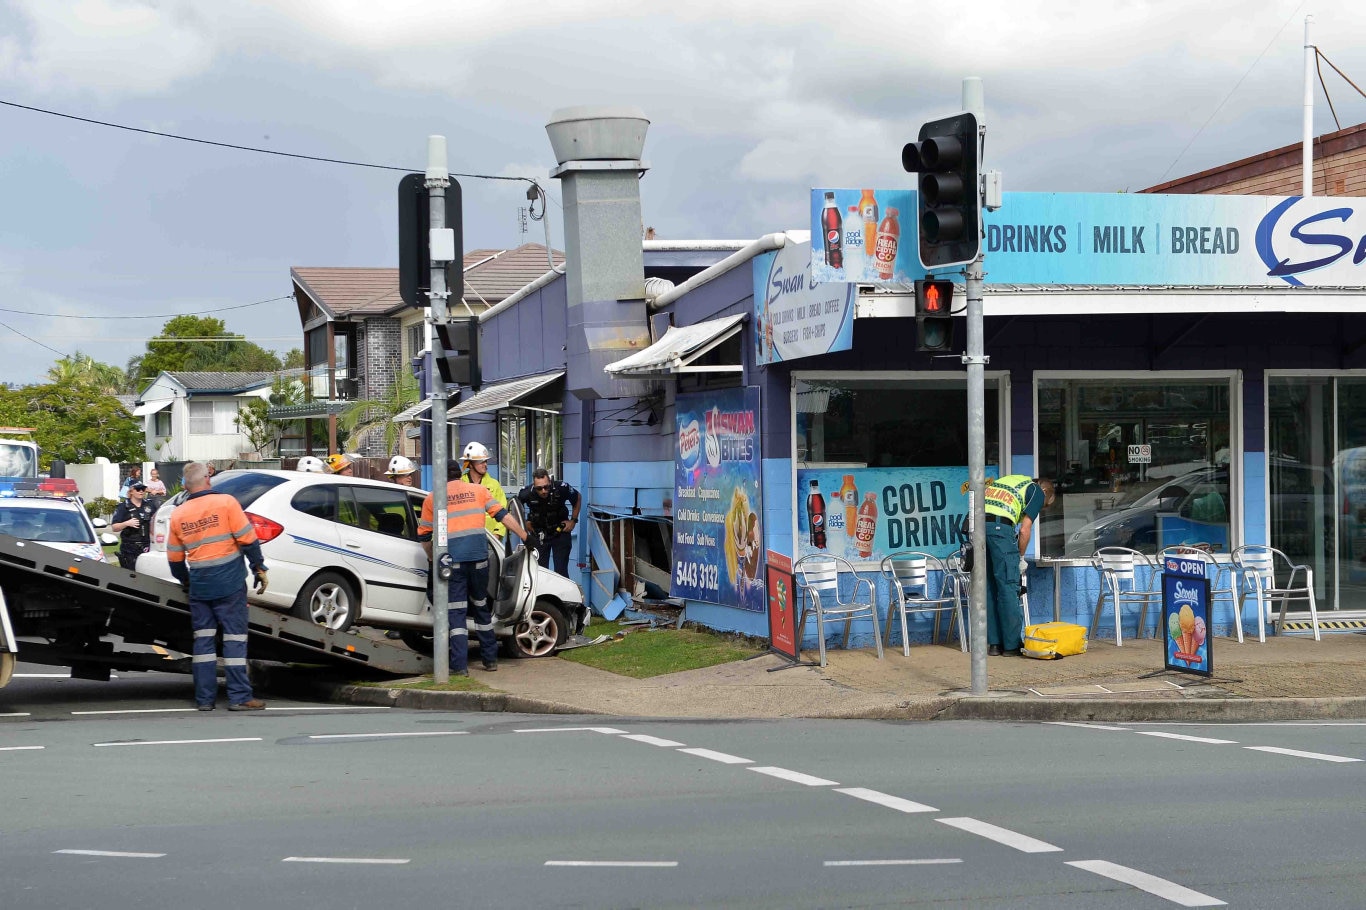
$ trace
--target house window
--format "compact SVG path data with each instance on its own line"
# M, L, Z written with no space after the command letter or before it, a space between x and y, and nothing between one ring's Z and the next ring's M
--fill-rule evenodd
M214 427L214 401L188 401L189 431L190 435L211 435L215 432Z
M236 422L239 406L238 399L193 401L188 401L189 425L189 434L194 435L216 435L235 434L239 432Z
M171 435L171 416L170 409L166 408L154 414L154 425L153 430L155 436L163 437L167 437Z
M406 344L405 355L408 360L419 355L425 347L425 323L419 322L406 327Z

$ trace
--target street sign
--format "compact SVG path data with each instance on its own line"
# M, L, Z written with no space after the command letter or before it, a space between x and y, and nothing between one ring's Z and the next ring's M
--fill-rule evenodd
M1127 449L1128 459L1129 464L1150 464L1152 460L1151 444L1139 444L1137 445L1128 445Z

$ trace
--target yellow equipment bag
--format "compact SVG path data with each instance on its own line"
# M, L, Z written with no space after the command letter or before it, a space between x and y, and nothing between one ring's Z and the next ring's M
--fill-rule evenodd
M1050 622L1026 626L1022 652L1023 656L1038 659L1055 659L1084 653L1087 648L1087 632L1085 627L1075 624L1063 622Z

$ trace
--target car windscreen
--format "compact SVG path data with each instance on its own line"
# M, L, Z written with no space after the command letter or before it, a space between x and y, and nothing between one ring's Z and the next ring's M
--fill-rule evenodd
M214 492L226 493L233 496L244 510L249 508L253 502L267 491L285 482L287 478L279 475L253 471L231 471L218 474L211 480L211 486Z
M90 528L80 514L70 509L55 508L17 508L0 510L0 532L22 539L44 542L89 544L95 542Z

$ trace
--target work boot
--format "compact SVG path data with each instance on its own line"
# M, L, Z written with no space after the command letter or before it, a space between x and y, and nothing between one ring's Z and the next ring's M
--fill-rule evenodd
M203 712L213 711L215 709L215 705L212 703L206 703L204 704L197 704L196 706L198 711Z
M450 673L451 676L469 677L469 673L468 669L462 669L460 670L451 670Z
M229 705L229 710L234 712L243 711L258 711L263 710L266 706L264 702L258 699L252 699L248 701Z
M494 672L497 671L498 667L496 662L488 662L486 661L482 663L483 670L490 672Z
M990 644L987 651L987 656L1001 656L1003 652L1002 650L1002 646L997 644Z

